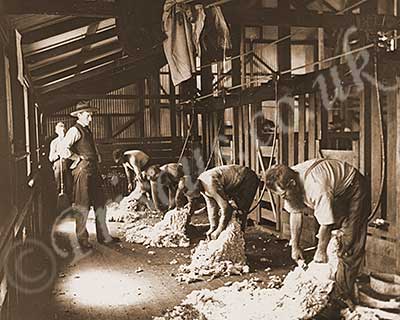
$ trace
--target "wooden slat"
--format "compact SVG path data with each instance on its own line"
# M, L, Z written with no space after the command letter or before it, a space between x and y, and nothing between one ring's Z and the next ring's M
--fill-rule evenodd
M316 157L316 142L315 144L316 138L316 111L315 100L315 96L312 92L309 95L309 104L308 131L308 158L311 159Z
M43 49L39 51L34 51L24 54L25 61L29 64L34 64L52 57L62 55L68 52L76 50L85 46L93 44L117 36L117 31L116 27L112 27L107 29L104 31L99 31L95 34L91 35L75 41L69 42L65 44L54 47Z
M60 72L47 77L41 78L38 80L33 79L33 83L35 87L41 87L51 83L55 81L63 79L78 73L101 65L115 60L122 57L122 50L120 51L96 60L86 63L81 66L79 72L77 67L74 67L65 71ZM103 95L104 99L114 99L114 98ZM126 99L132 99L132 97L130 98L126 97Z
M4 12L7 14L26 14L67 15L75 16L98 17L109 17L116 16L115 3L107 0L93 1L87 1L71 0L67 3L62 0L52 0L54 1L41 0L33 1L17 0L6 1L4 5Z
M300 163L305 161L306 160L305 147L306 142L305 138L306 132L306 127L305 106L305 95L300 95L299 98L299 103L298 108L299 114L298 123L299 121L298 132L298 162Z
M295 148L298 148L295 145L294 123L294 98L290 96L290 100L288 100L288 118L287 116L288 122L288 128L287 126L288 134L288 162L289 166L290 166L294 165L297 161L297 159L295 159Z
M22 43L25 44L33 43L42 40L67 32L84 27L101 20L97 18L77 17L68 21L63 21L59 23L43 28L23 34L22 39Z
M48 63L44 62L36 66L29 66L31 76L35 79L35 78L42 77L61 71L64 69L72 67L88 60L94 59L100 56L105 55L109 53L111 54L122 51L121 45L116 38L113 42L95 48L87 52L82 53L80 52L64 59L60 59L57 61Z
M387 148L388 152L386 152L387 159L386 160L387 165L386 176L387 176L386 181L386 199L387 205L386 220L390 223L396 224L397 206L397 197L396 192L391 191L396 189L396 176L398 168L396 161L397 156L396 152L391 152L391 150L396 150L398 137L397 134L397 90L391 90L386 93L387 97L386 103L387 109L387 118L386 122L387 130ZM388 81L388 85L392 86L396 84L396 80L393 75Z
M397 241L396 252L397 266L396 271L400 270L400 156L398 152L396 152L396 190L395 188L396 196L396 225L395 223L396 233L395 231ZM400 112L398 111L400 107L400 94L399 90L400 86L400 80L398 76L396 76L396 82L397 86L396 95L396 134L397 138L396 143L396 150L400 150Z

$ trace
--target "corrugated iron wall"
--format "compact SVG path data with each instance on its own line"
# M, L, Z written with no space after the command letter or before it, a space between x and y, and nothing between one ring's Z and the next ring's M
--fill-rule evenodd
M139 111L139 106L138 99L94 99L90 101L91 105L98 108L99 112L94 115L91 126L95 139L102 139L107 138L106 126L107 117L111 117L111 125L113 130L114 130L133 118L129 115L126 114L133 114ZM55 114L48 117L46 121L46 137L53 135L55 125L60 121L64 122L67 128L71 126L75 123L76 119L70 116L70 112L74 110L74 107L70 107ZM110 95L138 95L137 85L133 84L126 87L110 92ZM118 135L118 138L131 138L140 136L140 132L137 125L134 124Z

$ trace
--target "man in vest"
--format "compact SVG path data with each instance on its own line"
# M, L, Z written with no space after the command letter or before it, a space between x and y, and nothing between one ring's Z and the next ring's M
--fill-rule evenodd
M92 114L98 110L89 106L88 102L79 102L76 107L76 110L71 113L71 116L78 118L76 124L69 129L63 141L63 152L62 157L71 159L73 162L71 166L73 178L73 195L74 209L76 212L76 233L80 246L85 249L89 249L92 247L88 240L89 236L86 226L90 206L94 207L96 217L95 221L97 238L97 242L108 244L120 240L110 236L106 223L105 195L102 189L102 179L97 165L100 161L100 157L91 132L89 125L92 120Z
M354 296L353 287L364 258L368 219L368 212L365 206L367 202L367 185L365 179L360 172L346 162L330 159L313 159L296 165L291 168L285 165L277 165L266 171L266 184L269 189L280 196L285 200L285 208L290 214L290 220L292 259L296 261L303 260L303 256L300 246L300 240L303 218L303 214L307 208L312 209L315 217L320 226L318 234L318 245L314 258L314 262L327 263L327 248L331 235L331 230L340 229L342 236L342 251L339 256L339 261L334 292L338 302L343 302L351 307Z

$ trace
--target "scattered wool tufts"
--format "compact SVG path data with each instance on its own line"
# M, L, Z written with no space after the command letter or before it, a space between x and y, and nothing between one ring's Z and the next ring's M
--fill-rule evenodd
M246 266L245 245L244 235L240 228L239 223L233 218L225 230L221 233L218 239L209 241L200 241L199 245L194 250L190 265L182 265L177 276L178 281L189 283L200 280L207 276L214 278L222 276L239 275L250 272L248 266Z
M127 196L123 198L120 202L113 202L107 205L107 217L109 221L125 222L129 222L136 221L153 213L147 208L145 204L147 200L145 195L143 193L141 185L137 184L136 188Z
M165 215L164 219L154 225L145 220L141 220L129 225L125 234L126 240L129 242L137 243L152 247L187 247L190 245L190 241L185 232L188 221L188 210L184 208L182 209L175 209L168 211Z
M352 312L349 308L342 310L341 315L342 319L347 320L378 320L382 319L393 320L398 320L400 319L400 315L392 313L378 309L364 307L360 306L356 306L354 310Z
M281 288L260 288L255 280L246 280L234 283L228 287L224 286L215 290L204 289L199 291L194 291L184 300L180 306L174 308L175 316L171 317L172 311L167 312L163 317L155 318L159 320L186 319L185 308L195 308L205 319L214 320L230 319L253 320L288 320L311 319L319 313L327 306L330 292L332 291L334 282L331 277L336 273L335 259L339 246L335 236L329 245L328 254L331 263L323 264L311 263L306 270L298 266L286 276ZM280 286L276 282L275 286Z

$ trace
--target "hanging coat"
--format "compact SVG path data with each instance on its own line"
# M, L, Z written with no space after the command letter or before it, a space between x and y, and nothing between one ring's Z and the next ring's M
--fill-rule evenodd
M196 46L199 42L199 38L204 24L204 13L199 6L195 7L183 4L183 0L166 0L164 4L164 10L162 19L164 31L167 37L163 43L164 50L170 70L172 81L175 86L191 78L196 69Z

